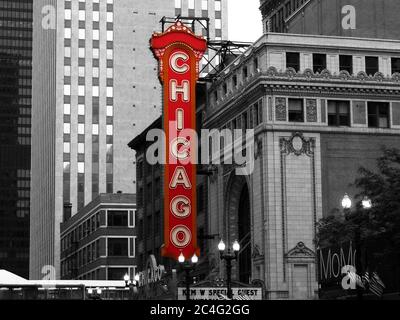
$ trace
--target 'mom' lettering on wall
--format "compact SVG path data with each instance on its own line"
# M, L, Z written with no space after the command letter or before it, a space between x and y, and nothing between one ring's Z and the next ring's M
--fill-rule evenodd
M350 242L339 247L323 248L318 250L319 266L319 283L325 283L337 280L341 275L342 268L347 265L355 266L356 250L353 251L351 242Z

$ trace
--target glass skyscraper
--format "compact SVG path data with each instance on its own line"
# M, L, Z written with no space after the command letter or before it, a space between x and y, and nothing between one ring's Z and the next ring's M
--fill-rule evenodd
M32 67L32 0L0 0L0 269L5 269L24 277L28 277L29 259L29 232L30 200L30 163L31 141L31 89Z

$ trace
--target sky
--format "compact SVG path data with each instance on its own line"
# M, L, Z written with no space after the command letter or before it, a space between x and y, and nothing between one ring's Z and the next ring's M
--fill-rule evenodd
M228 15L229 31L228 29L229 40L234 41L255 42L262 34L262 26L261 13L259 9L260 4L260 0L228 0Z

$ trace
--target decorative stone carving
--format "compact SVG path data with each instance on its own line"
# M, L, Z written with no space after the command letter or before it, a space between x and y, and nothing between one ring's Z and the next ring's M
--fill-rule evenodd
M294 68L290 67L286 69L285 74L287 76L290 78L293 78L296 74L296 70Z
M314 251L305 246L306 245L302 242L299 242L294 248L289 251L286 255L287 258L313 258L316 256L315 255Z
M307 122L316 122L318 121L317 104L317 100L315 99L306 99L306 116Z
M363 71L360 71L357 75L357 79L360 80L366 80L368 77L367 73Z
M326 79L332 78L331 77L331 72L329 70L325 69L321 72L321 76Z
M307 78L311 78L315 75L314 74L313 70L312 70L308 68L309 69L305 69L303 73L303 75Z
M276 98L275 103L275 115L276 121L287 121L286 99L287 98Z
M383 73L382 72L379 72L375 73L375 74L373 78L375 79L375 80L380 82L384 80L385 77Z
M258 159L262 153L262 139L260 138L258 138L255 143L254 151L255 159Z
M280 144L281 152L288 155L292 153L298 156L305 154L308 156L310 156L314 154L315 142L316 141L312 138L308 140L305 139L302 133L296 132L288 139L283 138L280 140Z
M392 75L392 80L397 81L395 82L400 82L400 73L397 72Z
M343 70L339 72L339 78L342 80L346 80L350 79L351 76L348 71L344 70Z
M262 256L260 248L257 244L255 245L254 245L252 254L252 258L254 259Z
M273 77L277 75L278 73L277 69L274 67L272 66L268 68L267 73L266 71L267 76L271 76Z

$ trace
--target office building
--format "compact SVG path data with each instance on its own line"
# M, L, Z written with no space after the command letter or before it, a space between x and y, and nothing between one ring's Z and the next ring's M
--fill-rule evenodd
M18 1L0 1L0 269L4 269L24 277L28 277L29 261L29 232L30 200L30 176L31 128L31 112L32 40L32 0L22 0Z
M70 219L67 207L65 221L61 226L61 278L65 280L71 279L88 280L123 280L125 274L129 274L132 280L136 272L136 234L135 230L136 198L135 194L101 194Z
M33 98L32 143L32 185L31 221L30 278L41 278L43 266L50 265L56 267L56 277L60 277L60 226L64 204L72 204L73 216L100 193L112 193L116 192L135 193L135 171L132 161L134 154L127 146L128 142L161 114L161 86L157 77L157 64L149 48L149 41L153 32L161 30L160 20L164 17L174 17L178 11L182 14L199 14L210 17L211 36L224 38L226 34L226 0L184 1L180 3L170 0L133 1L129 0L48 1L40 0L34 2Z
M208 234L219 234L227 244L239 239L241 246L238 262L234 264L233 278L245 283L260 280L265 283L267 299L312 299L318 296L318 286L315 239L317 222L323 217L340 212L341 200L346 192L353 200L360 191L353 185L360 166L376 169L376 159L381 156L381 146L400 148L399 54L400 42L395 40L359 39L342 37L267 33L223 71L219 80L214 83L209 93L210 101L203 126L210 129L255 129L254 172L245 176L236 175L234 165L216 165L218 171L210 179L208 197L210 220ZM217 238L211 245L213 252L209 252L210 268L216 278L225 272L219 258Z

